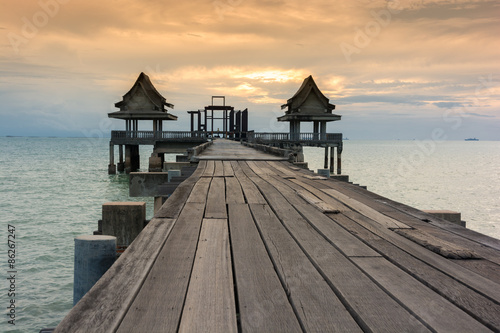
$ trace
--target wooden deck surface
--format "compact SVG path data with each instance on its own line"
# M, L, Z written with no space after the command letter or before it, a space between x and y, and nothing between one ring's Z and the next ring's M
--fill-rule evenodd
M73 309L57 328L57 332L381 332L477 332L500 331L500 241L452 224L353 185L333 180L311 179L314 174L282 161L202 160L194 174L181 184L146 228L99 282Z
M200 160L254 160L252 161L261 160L267 161L272 160L278 161L281 160L288 160L287 157L274 156L242 145L237 142L225 139L218 139L210 146L199 155L196 157Z

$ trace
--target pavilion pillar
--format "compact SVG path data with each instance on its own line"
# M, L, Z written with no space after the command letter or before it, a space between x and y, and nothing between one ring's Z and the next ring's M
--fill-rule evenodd
M123 145L119 145L119 162L117 166L117 171L122 172L123 172L125 168L124 168L123 151Z
M190 113L190 131L193 132L194 132L194 113Z
M223 110L223 138L227 138L227 110Z
M161 133L163 130L163 120L158 120L158 127L159 127L158 129Z
M324 162L324 169L328 169L328 146L325 147Z
M236 114L236 123L235 127L236 139L241 139L241 111L237 111Z
M342 148L343 150L342 145L341 145L337 147L337 174L340 175L341 173L341 160Z
M156 135L156 133L158 130L158 124L157 120L153 120L153 131Z
M242 111L241 121L242 121L241 127L242 133L242 138L245 139L247 138L248 126L248 109L246 109Z
M116 174L116 166L114 163L114 145L111 141L110 144L109 149L109 153L110 161L108 167L108 174Z
M201 120L201 111L198 111L197 116L198 114L198 131L202 132L200 131L202 131Z
M315 140L319 140L319 121L313 121L313 139Z
M332 145L330 148L330 172L331 174L334 173L334 148Z
M326 134L327 122L325 121L321 121L320 124L321 124L320 135L320 140L325 141L326 141Z
M295 120L290 122L290 140L298 141L300 138L300 121L297 121Z

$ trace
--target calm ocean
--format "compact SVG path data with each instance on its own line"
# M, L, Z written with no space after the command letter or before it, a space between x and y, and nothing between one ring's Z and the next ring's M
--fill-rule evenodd
M107 176L108 152L108 138L0 138L0 192L2 252L0 277L3 281L0 300L3 316L0 325L0 332L37 332L43 327L55 326L72 307L73 259L74 236L92 233L97 227L97 221L101 216L101 204L110 201L146 201L149 219L152 215L152 198L128 198L128 177L124 175ZM454 142L424 143L416 141L345 141L343 156L343 173L350 176L351 181L368 186L369 190L421 209L447 209L460 211L469 228L500 239L500 173L500 142ZM316 148L305 148L305 155L311 169L322 168L324 150ZM15 237L15 261L9 268L8 245L9 226ZM15 326L8 324L7 308L11 299L15 299ZM15 297L8 297L10 284L8 271L15 271ZM141 167L145 168L152 148L142 148Z

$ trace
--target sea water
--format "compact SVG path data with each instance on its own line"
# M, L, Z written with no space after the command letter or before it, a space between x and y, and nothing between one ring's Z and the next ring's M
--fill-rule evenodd
M0 254L0 278L3 282L1 286L0 305L2 312L0 332L37 332L44 327L56 326L72 307L74 238L79 235L90 234L97 229L97 220L101 218L102 203L113 201L146 201L148 219L152 216L153 198L129 198L128 193L128 175L107 175L109 138L0 138L0 241L3 245ZM345 141L342 159L342 172L349 175L351 180L379 194L421 209L448 209L461 212L467 227L500 239L500 142L441 142L426 145L411 141ZM311 169L323 168L324 150L319 148L304 148L305 155ZM147 160L152 150L149 146L141 146L141 167L147 170ZM15 300L15 325L8 324L11 300ZM9 258L9 240L15 240L15 258ZM9 296L11 274L15 274L14 297Z

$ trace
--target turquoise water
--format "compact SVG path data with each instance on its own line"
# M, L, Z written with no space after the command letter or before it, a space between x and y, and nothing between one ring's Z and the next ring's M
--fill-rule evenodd
M97 229L97 221L101 216L101 205L109 201L147 201L148 217L152 216L153 201L149 198L128 198L128 177L123 175L109 176L107 172L108 156L108 139L12 138L0 138L0 175L1 239L3 250L0 255L1 264L0 277L3 281L0 302L4 314L10 300L7 296L7 245L8 224L15 226L16 244L16 325L7 324L7 316L3 316L0 325L0 332L38 332L40 328L55 326L72 306L73 262L74 237L83 234L90 234ZM151 152L142 154L142 165L148 167L145 160Z
M7 254L8 225L15 226L16 314L15 327L7 323L8 317L4 315L0 324L0 332L38 332L40 328L55 326L72 307L73 261L73 240L77 235L90 234L97 228L97 221L101 216L101 204L110 201L146 201L148 218L152 216L152 198L128 198L128 177L124 175L107 176L108 152L108 139L60 138L0 138L0 175L1 241L4 245L0 257L1 262L0 277L4 282L1 289L0 306L5 314L9 305L8 260ZM418 146L415 142L378 142L346 141L343 156L343 171L353 180L380 194L422 209L448 209L460 211L469 228L500 238L500 161L500 142L440 142L432 149ZM306 147L305 154L312 170L322 167L324 150ZM141 166L146 167L151 148L141 148Z

